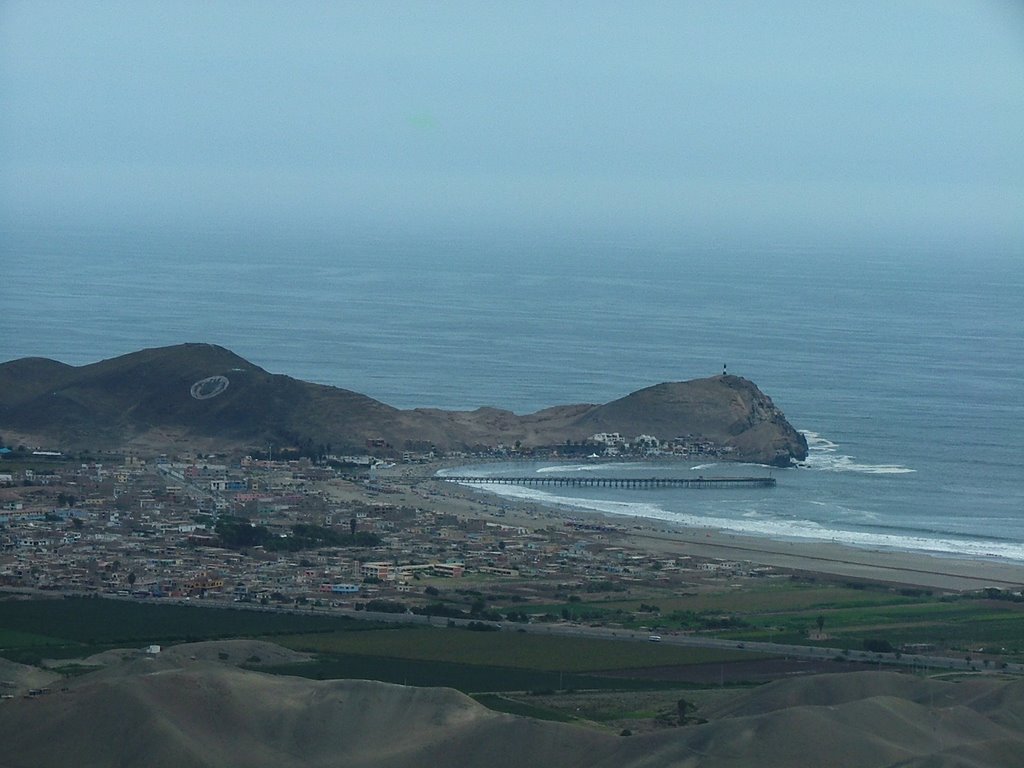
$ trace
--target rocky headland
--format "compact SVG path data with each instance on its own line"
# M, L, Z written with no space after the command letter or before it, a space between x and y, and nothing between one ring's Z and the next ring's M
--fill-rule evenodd
M629 439L648 434L662 441L680 438L713 444L729 459L783 466L806 458L807 443L766 395L747 379L728 375L654 385L605 404L558 405L525 416L494 408L459 411L395 408L362 394L335 387L310 383L267 371L218 345L193 343L140 351L80 367L42 358L24 358L0 364L0 430L9 440L11 435L66 450L128 447L169 448L188 442L216 441L220 445L330 446L334 452L365 451L371 444L379 455L407 450L485 451L504 446L525 450L584 443L597 433L618 433Z

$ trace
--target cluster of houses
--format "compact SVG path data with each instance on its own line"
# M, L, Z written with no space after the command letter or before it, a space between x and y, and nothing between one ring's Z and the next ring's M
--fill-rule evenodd
M600 447L604 456L621 456L630 455L649 456L668 455L686 457L722 457L735 450L730 446L721 446L707 439L691 435L681 436L663 441L652 435L642 434L629 439L617 432L592 434L588 441Z
M226 460L192 456L148 462L131 458L117 464L54 462L51 469L8 473L0 484L0 586L149 599L196 599L283 604L345 605L379 596L421 597L428 585L461 582L469 575L540 595L545 583L667 580L712 570L733 573L738 566L655 556L614 545L615 526L560 520L528 528L501 522L499 503L482 501L480 518L457 517L444 510L444 496L413 483L391 488L400 481L345 475L340 470L308 461ZM219 520L245 521L286 539L296 525L374 534L371 545L322 546L296 551L260 547L225 549L216 531ZM391 492L422 499L423 506L392 502ZM343 502L331 488L346 488Z

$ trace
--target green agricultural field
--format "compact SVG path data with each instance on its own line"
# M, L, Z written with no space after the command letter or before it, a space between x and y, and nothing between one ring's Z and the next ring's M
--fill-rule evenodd
M1016 656L1024 649L1024 603L981 599L976 597L940 598L925 596L915 600L893 604L860 604L804 610L740 614L746 625L714 634L730 639L770 641L861 648L865 640L883 640L896 648L906 644L923 643L947 650L984 647L991 652ZM810 640L811 632L816 632L819 617L823 622L824 639Z
M578 690L658 690L681 687L678 683L657 680L610 677L565 672L430 660L351 654L323 654L316 661L275 666L260 666L259 671L318 679L364 679L426 687L449 687L471 694L488 692Z
M566 601L506 607L537 616L547 615L598 624L612 624L630 629L651 628L657 631L688 631L718 638L843 647L859 650L866 641L882 640L897 648L904 644L925 643L950 652L981 648L1010 660L1024 657L1024 601L1005 594L934 595L929 590L901 589L872 584L813 582L786 578L747 581L742 588L723 585L715 590L695 589L692 595L650 587L634 590L628 599L618 595L593 597L583 592L571 594ZM823 622L823 638L816 639L819 617Z
M560 711L535 705L496 694L483 693L474 695L473 698L491 710L528 717L541 720L546 720L558 722L572 722L577 719Z
M0 649L11 648L40 648L63 645L65 641L57 638L0 627Z
M770 617L777 627L811 626L815 624L819 615L824 619L825 626L830 633L842 633L848 631L857 631L916 628L929 632L961 624L975 624L979 622L1011 622L1024 620L1024 610L1015 604L986 605L983 601L958 600L951 602L937 602L892 606L862 607L778 614Z
M570 601L521 607L510 605L502 609L520 610L535 616L547 614L586 622L613 623L634 629L645 626L684 630L726 629L764 623L767 617L797 620L805 613L811 616L812 625L816 616L824 611L848 609L899 608L935 598L905 595L885 588L864 588L811 584L786 579L767 581L742 588L679 595L647 589L641 597L588 599L586 594L573 595Z
M35 663L41 657L64 658L86 655L113 647L133 646L153 643L166 644L223 638L272 636L300 632L338 632L346 630L374 629L376 624L338 617L199 607L176 604L141 603L93 598L69 598L36 600L0 600L0 656L23 662Z
M871 638L882 638L895 647L905 644L928 642L947 649L975 649L984 648L987 652L1005 655L1018 659L1024 652L1024 614L1012 617L1000 616L980 616L966 618L946 624L910 625L903 624L891 627L878 627L871 629L853 628L843 633L843 637L853 640L851 647L859 645L856 641Z
M387 629L364 633L332 633L275 638L275 642L297 650L331 654L360 655L496 666L520 669L572 672L591 672L749 660L753 656L742 651L680 647L667 644L657 644L510 632L477 632L454 629L411 628L407 629Z
M743 589L725 590L688 595L648 595L642 599L602 601L594 606L606 610L638 611L641 604L656 605L663 616L678 611L754 614L768 614L806 610L819 610L865 606L903 605L921 600L884 589L860 589L839 586L810 584L785 580L773 580L754 586L745 585Z
M684 716L687 722L700 721L702 710L719 703L735 699L744 689L740 687L716 687L709 689L680 689L617 691L565 691L536 694L506 694L498 698L548 713L547 720L554 714L574 721L617 731L623 728L644 727L644 723L653 721L658 729L680 725L680 714ZM501 701L491 708L508 711L500 708ZM685 702L685 706L681 711L680 702Z

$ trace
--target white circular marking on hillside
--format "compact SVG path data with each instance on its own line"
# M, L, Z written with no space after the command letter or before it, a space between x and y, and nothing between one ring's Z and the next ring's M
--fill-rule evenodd
M229 380L224 375L217 375L202 379L196 382L191 386L190 391L191 397L197 400L204 400L212 398L224 392L227 388L229 384Z

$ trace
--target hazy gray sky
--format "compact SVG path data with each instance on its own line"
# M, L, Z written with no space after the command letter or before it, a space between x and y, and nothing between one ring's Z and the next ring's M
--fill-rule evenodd
M750 237L767 241L822 242L831 238L931 242L950 239L1024 249L1024 4L1011 0L796 2L322 2L28 2L0 3L0 206L8 218L246 224L257 220L320 227L353 225L578 233L658 233L682 238Z

